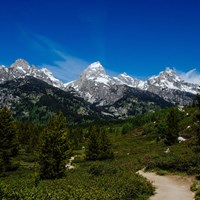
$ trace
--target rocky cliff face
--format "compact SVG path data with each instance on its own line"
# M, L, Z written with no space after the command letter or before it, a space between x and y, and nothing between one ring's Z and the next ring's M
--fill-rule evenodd
M25 120L32 121L36 123L46 123L51 115L60 111L64 113L69 121L77 121L85 119L88 120L93 120L96 118L102 118L99 111L95 110L92 105L88 103L81 98L76 96L70 92L67 92L58 88L52 86L43 81L30 76L26 76L25 78L21 78L8 81L0 84L0 107L7 105L12 111L15 117L20 120Z
M169 107L173 105L172 103L168 102L162 98L157 95L153 93L136 88L125 86L124 87L124 93L123 97L111 105L102 106L102 114L106 115L106 114L113 117L123 119L129 117L131 117L149 112L154 112L155 110Z

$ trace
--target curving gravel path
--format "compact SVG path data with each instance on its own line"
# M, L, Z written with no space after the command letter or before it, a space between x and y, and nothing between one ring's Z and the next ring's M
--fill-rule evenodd
M145 172L141 170L137 172L139 173L139 174L145 177L150 181L152 182L152 183L156 188L156 193L151 198L150 196L150 200L193 200L194 198L194 194L190 191L190 187L192 184L192 179L184 177L171 175L161 176L158 175L154 173L149 172Z

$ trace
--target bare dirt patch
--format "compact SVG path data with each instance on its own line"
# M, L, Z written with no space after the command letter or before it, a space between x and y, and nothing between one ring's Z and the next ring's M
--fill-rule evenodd
M148 180L152 182L152 183L156 188L155 196L154 194L151 198L150 196L150 200L193 200L194 198L194 193L190 191L190 188L192 184L192 178L188 177L184 177L173 175L160 176L154 173L150 172L144 172L142 170L138 171L139 174L147 178Z

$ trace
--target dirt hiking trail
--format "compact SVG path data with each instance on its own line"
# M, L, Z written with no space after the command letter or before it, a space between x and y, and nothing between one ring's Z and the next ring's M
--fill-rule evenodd
M139 174L147 178L156 188L155 195L151 196L150 199L151 200L192 200L194 199L194 195L193 192L190 191L190 187L192 184L192 179L190 178L172 175L160 176L154 173L150 172L145 172L141 170L137 172L139 173Z

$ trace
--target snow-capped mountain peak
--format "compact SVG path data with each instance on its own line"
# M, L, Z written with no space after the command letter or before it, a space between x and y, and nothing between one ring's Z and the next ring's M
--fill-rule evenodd
M177 75L175 71L169 68L166 68L165 71L161 72L160 72L159 76L169 80L169 81L173 81L178 82L176 81L181 81L181 78Z
M148 79L148 83L151 85L152 85L163 88L177 89L181 89L179 87L180 83L182 83L183 82L179 76L177 75L175 71L169 68L165 68L167 69L164 71L160 72L158 76L153 76Z
M199 86L194 84L187 83L182 80L180 76L177 75L175 71L169 68L166 68L166 70L159 73L159 74L160 75L151 77L147 80L148 86L148 90L155 93L158 93L158 91L162 89L169 90L177 90L190 93L196 94ZM157 92L155 92L156 90Z
M0 67L0 83L2 83L6 81L14 79L23 78L27 76L32 76L39 79L44 81L56 87L62 88L64 87L62 83L62 82L55 78L49 70L45 68L39 69L38 70L35 66L31 66L28 62L23 59L18 59L8 68L4 66Z
M79 77L78 79L68 84L64 84L67 90L72 88L80 94L80 96L91 103L97 102L104 101L106 102L109 95L109 91L111 87L111 86L115 84L115 81L110 76L106 74L106 72L104 68L99 61L98 61L89 65L83 72Z
M99 62L101 61L97 61L92 63L85 69L95 70L104 69L101 63Z
M25 73L26 72L31 68L29 63L23 59L17 59L10 67L11 69L16 70L20 70Z
M83 82L81 83L88 81L93 81L97 84L100 83L105 85L108 86L112 83L112 79L107 75L105 70L104 68L98 60L97 62L95 62L89 65L83 72L80 76L78 80L80 80L77 82Z
M93 79L104 76L106 75L106 71L105 70L99 61L98 61L96 62L95 62L89 65L83 72L81 76L82 76L87 79L90 80L88 79Z
M163 71L169 74L172 74L176 73L174 70L169 67L165 67L167 68Z

